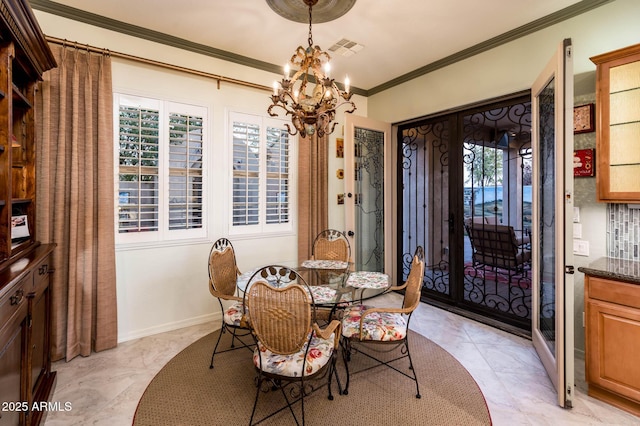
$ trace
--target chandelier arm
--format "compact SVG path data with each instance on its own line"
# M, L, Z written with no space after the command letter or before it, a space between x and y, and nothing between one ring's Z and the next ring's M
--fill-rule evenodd
M336 109L340 108L346 105L350 105L351 107L350 109L346 110L345 109L345 113L353 113L357 109L355 104L353 102L349 101L343 101L334 108Z
M290 79L290 80L292 83L302 79L299 78L302 76L304 76L305 73L303 69L299 69L299 70L294 73L294 74ZM303 79L306 80L306 78Z
M298 132L298 130L294 128L294 131L291 130L291 128L288 123L285 123L285 128L286 126L287 131L290 135L295 136Z
M288 113L287 109L282 105L278 103L272 103L267 110L268 114L273 117L279 116L279 114L278 113L273 111L273 109L274 107L281 108L286 112L284 113Z

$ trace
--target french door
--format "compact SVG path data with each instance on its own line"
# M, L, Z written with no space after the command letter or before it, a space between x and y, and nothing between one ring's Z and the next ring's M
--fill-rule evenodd
M531 323L533 344L557 390L559 406L571 407L573 394L573 277L572 272L573 162L573 89L570 39L566 40L532 86L530 108L527 99L515 98L399 126L397 147L392 150L389 124L351 115L346 115L345 136L345 224L357 270L382 271L391 275L393 282L402 280L404 257L409 258L416 245L422 245L430 265L425 274L422 295L481 315L500 311L511 324ZM481 271L468 265L468 237L462 222L467 216L490 223L531 229L531 268L507 276L506 285L500 271ZM493 164L500 166L501 183L471 184L469 195L464 190L477 168L486 179L486 158L495 158ZM527 171L532 163L532 184L527 184ZM531 189L532 202L528 204L527 186ZM479 167L471 158L482 158ZM400 265L394 260L399 256L403 257Z
M573 90L572 49L571 42L568 38L562 44L532 86L532 104L533 190L532 255L533 307L532 338L534 346L557 391L559 406L571 408L574 391L574 351L573 312L574 294L572 234L573 200Z
M392 176L393 154L391 148L391 128L390 124L348 114L345 121L345 144L344 149L345 165L345 224L352 251L352 257L355 264L355 270L385 272L393 278L393 260L394 241L391 231L395 204L392 189Z

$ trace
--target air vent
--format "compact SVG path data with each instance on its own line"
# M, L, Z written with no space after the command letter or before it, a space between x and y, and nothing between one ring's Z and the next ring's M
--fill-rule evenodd
M332 52L333 52L342 56L349 57L362 50L364 46L353 41L344 38L327 49Z

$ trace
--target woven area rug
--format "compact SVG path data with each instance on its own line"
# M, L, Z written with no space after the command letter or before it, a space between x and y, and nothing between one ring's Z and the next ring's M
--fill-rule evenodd
M311 425L375 425L398 424L443 425L491 425L491 420L484 397L475 381L459 362L438 345L415 332L411 332L409 343L420 385L421 399L415 397L416 391L415 382L388 368L381 367L360 371L373 364L364 355L356 353L349 362L351 381L348 395L339 395L335 379L333 383L334 401L328 400L326 383L305 399L306 424ZM189 425L248 425L256 393L255 380L256 375L249 350L242 349L215 355L215 369L209 369L210 357L219 331L202 338L185 349L168 362L150 383L139 402L133 422L134 426ZM256 416L261 416L284 404L280 391L261 393ZM277 425L295 424L290 412L285 410L260 424ZM343 360L338 356L338 371L344 384L345 372ZM399 369L409 371L407 358L394 363ZM223 349L230 345L227 332L220 341ZM300 403L295 406L299 413Z

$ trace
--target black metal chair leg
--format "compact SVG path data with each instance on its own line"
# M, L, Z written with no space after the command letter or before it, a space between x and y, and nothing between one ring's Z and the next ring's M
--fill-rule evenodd
M419 385L417 377L417 374L413 366L412 358L411 357L408 342L408 340L405 340L405 346L407 350L407 355L409 359L410 367L411 371L413 372L414 380L416 383L416 398L420 400L421 396L419 389Z
M251 415L250 420L250 425L253 425L253 420L257 406L259 395L261 391L262 377L263 376L259 375L257 383L256 395L255 397L254 404Z
M344 390L342 391L342 395L348 395L348 391L350 382L350 379L348 363L350 359L350 353L351 349L350 347L350 343L347 339L343 337L342 340L342 345L341 343L343 353L342 354L343 358L343 362L345 366L346 376L346 381Z
M221 329L215 346L212 354L210 366L209 368L212 369L214 368L213 361L214 361L214 357L215 355L219 344L223 333L225 333L226 329L226 328L225 324L223 324Z
M334 398L332 392L332 377L335 373L335 356L334 356L331 362L331 363L328 374L329 374L328 381L328 399L332 401ZM336 374L336 379L338 382L339 392L340 390L340 384Z

